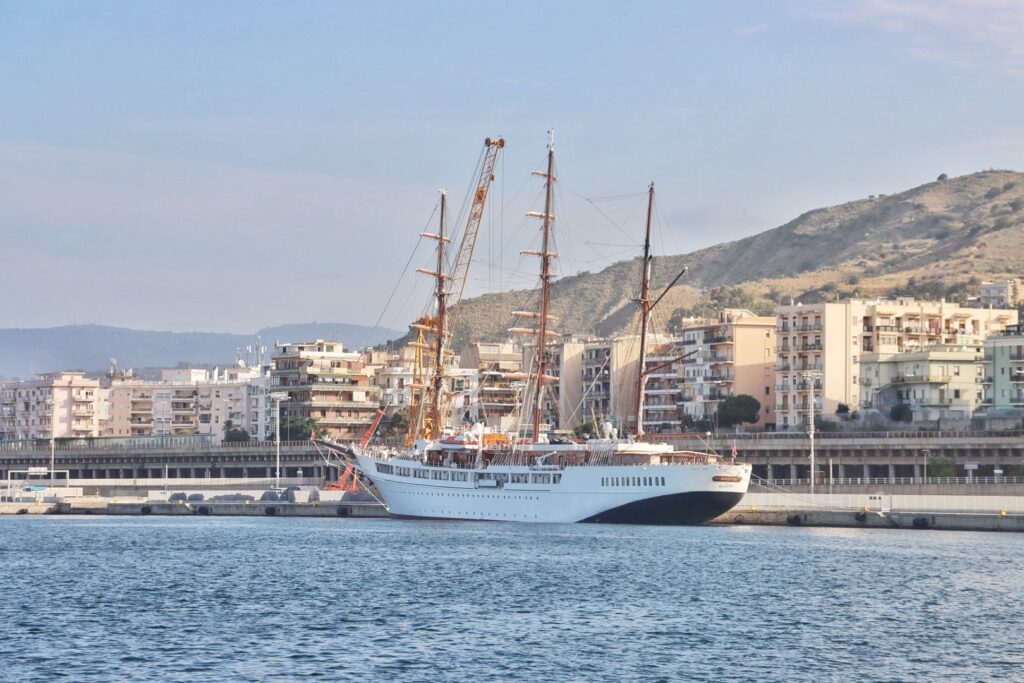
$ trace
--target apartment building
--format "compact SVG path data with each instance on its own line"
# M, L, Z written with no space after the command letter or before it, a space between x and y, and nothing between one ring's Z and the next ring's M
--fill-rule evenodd
M776 407L778 426L782 429L796 429L805 425L810 408L809 396L814 392L816 412L833 414L841 403L851 407L861 405L860 361L864 354L886 354L912 352L938 345L978 346L989 335L1017 323L1017 310L968 308L946 301L918 301L911 298L870 300L850 299L832 303L796 304L778 307L776 319L777 350Z
M1022 282L1020 278L1011 278L1011 279L995 282L981 282L977 299L977 304L983 307L1008 308L1017 306L1024 302L1024 289L1022 289Z
M686 321L682 330L681 352L690 354L676 363L675 374L683 380L680 390L679 407L684 414L695 419L712 419L721 401L732 396L748 395L757 399L762 405L758 421L749 426L756 428L774 429L776 422L775 374L776 370L776 321L775 317L757 316L745 309L723 309L715 319Z
M675 364L676 359L683 353L681 339L674 339L668 342L654 342L648 345L648 352L646 358L646 379L644 385L643 425L645 433L669 433L683 431L679 411L682 383Z
M0 440L7 440L96 437L100 435L106 411L106 390L101 387L98 379L86 377L83 372L63 371L39 375L33 380L0 382Z
M1017 414L1024 413L1024 331L1018 326L988 338L984 343L984 353L986 372L984 379L985 391L984 406L997 411L1006 412L1011 411Z
M265 438L268 432L265 392L260 381L263 376L259 368L228 368L224 370L182 369L161 370L161 380L145 380L127 376L113 377L109 392L110 420L103 434L113 436L150 436L208 434L218 440L222 438L228 421L235 427L245 429L255 438Z
M914 422L954 419L969 419L982 403L984 396L984 354L981 346L938 345L905 353L864 354L860 359L861 373L861 408L874 408L887 418L896 405L903 404L911 408Z
M526 383L523 377L523 351L521 346L512 342L482 343L471 344L461 355L460 364L463 368L478 371L478 419L493 428L503 431L514 431L518 429Z
M583 354L587 340L576 335L566 334L549 343L547 351L548 368L545 374L558 378L557 382L549 382L546 387L543 409L543 422L552 429L573 430L583 419L582 385L580 381L583 370ZM534 344L524 344L523 349L523 368L530 368L534 360Z
M345 351L341 342L316 339L309 342L277 344L272 358L271 387L275 392L288 392L289 399L281 403L281 420L291 416L313 417L328 437L339 440L357 440L371 423L380 404L380 389L374 382L373 369L368 367L360 352Z

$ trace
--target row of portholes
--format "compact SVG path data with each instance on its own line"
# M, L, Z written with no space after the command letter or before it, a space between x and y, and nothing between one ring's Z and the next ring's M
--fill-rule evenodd
M491 495L485 494L437 493L426 491L412 491L411 494L415 495L437 497L443 497L470 498L494 500L494 499L507 500L514 500L539 501L541 498L534 496L512 496L508 495L502 496Z

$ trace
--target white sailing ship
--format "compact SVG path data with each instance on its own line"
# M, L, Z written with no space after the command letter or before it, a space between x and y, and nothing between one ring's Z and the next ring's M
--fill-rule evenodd
M460 298L496 159L505 141L488 139L468 222L451 273L446 273L445 197L442 193L439 233L422 235L437 241L437 271L419 269L435 278L436 313L422 316L412 327L420 334L414 346L431 357L430 377L414 384L414 400L408 445L404 448L369 445L369 440L342 448L361 473L374 484L390 513L399 517L530 522L590 522L646 524L697 524L713 519L736 505L747 491L751 466L711 453L676 451L671 445L647 442L643 433L643 386L647 375L667 364L645 370L647 325L653 305L650 300L650 237L654 187L650 188L640 304L640 359L637 386L636 435L621 440L610 423L604 423L601 437L580 442L555 442L543 433L542 418L545 388L557 379L548 375L548 354L535 352L532 367L522 377L528 384L524 403L531 419L515 434L491 433L479 425L462 433L446 430L446 364L453 325L449 313L449 298ZM553 141L548 148L546 171L535 173L545 178L545 211L529 215L542 220L542 249L522 252L541 259L539 311L517 311L516 316L534 321L536 326L511 330L534 335L537 349L544 349L553 333L548 323L554 319L548 312L552 275L554 152Z

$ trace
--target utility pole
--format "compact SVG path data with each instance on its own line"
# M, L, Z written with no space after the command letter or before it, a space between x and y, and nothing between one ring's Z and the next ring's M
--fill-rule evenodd
M269 397L275 402L276 410L275 428L276 432L276 455L275 478L275 489L280 489L280 466L281 450L280 427L280 405L282 401L289 399L289 394L284 392L273 392Z
M801 377L806 381L810 392L809 403L809 421L808 430L810 442L810 492L813 496L815 492L815 400L814 385L821 377L820 371L807 371L801 373Z

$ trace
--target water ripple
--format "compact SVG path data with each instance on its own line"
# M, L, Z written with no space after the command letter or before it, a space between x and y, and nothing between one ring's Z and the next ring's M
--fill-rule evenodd
M6 586L0 608L0 679L289 681L304 678L413 681L606 680L912 681L945 679L991 681L1016 679L1024 658L1013 638L1021 629L1024 537L1010 534L735 527L680 528L409 522L376 520L15 517L0 519L0 569Z

